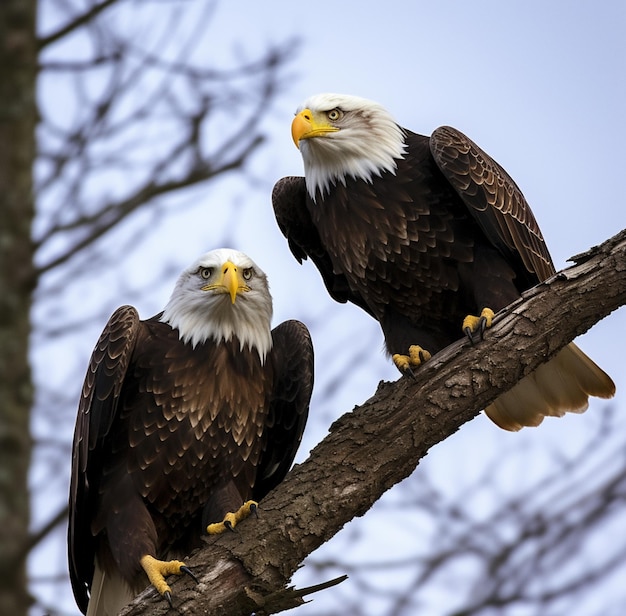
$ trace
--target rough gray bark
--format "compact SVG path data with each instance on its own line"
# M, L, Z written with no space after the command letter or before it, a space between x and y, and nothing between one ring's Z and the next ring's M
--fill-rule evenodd
M0 614L26 615L30 601L26 588L25 561L28 543L29 503L27 476L31 452L29 423L32 394L28 356L29 322L32 292L35 280L32 267L33 249L29 234L33 217L32 173L35 151L35 77L36 69L35 16L35 0L4 0L0 4L0 543L2 554L0 562Z
M409 475L432 446L451 435L499 395L579 335L626 302L626 229L600 246L574 258L576 264L539 285L499 314L484 340L472 348L465 340L449 346L420 369L415 380L403 378L394 383L382 383L373 397L332 424L329 435L312 451L310 457L291 471L283 483L262 502L259 520L251 519L238 526L238 532L209 539L206 546L186 560L199 578L198 586L188 579L172 580L174 603L179 613L245 615L274 613L302 603L300 595L284 588L305 557L337 533L352 518L363 515L384 492ZM149 588L121 613L125 616L167 613L167 605Z

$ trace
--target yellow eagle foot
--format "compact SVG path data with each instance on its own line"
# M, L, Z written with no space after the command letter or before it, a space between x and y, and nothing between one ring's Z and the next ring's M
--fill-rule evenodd
M481 311L480 316L468 315L463 321L462 327L463 331L469 340L471 344L474 344L476 333L478 336L478 340L482 340L486 329L491 327L493 318L495 314L490 308L485 308Z
M165 580L165 576L173 574L177 575L186 574L190 576L198 584L198 579L184 563L178 560L164 561L159 560L149 555L146 555L141 558L140 563L147 575L151 583L162 596L167 600L168 603L172 608L171 589Z
M211 535L219 534L224 532L227 530L234 531L236 525L252 513L257 514L258 503L254 501L250 500L245 502L239 510L233 513L230 512L225 515L223 521L218 523L209 524L206 529L206 532Z
M391 357L396 366L403 374L407 374L415 377L413 369L418 367L423 363L431 358L431 354L420 346L416 345L409 346L409 355L395 354Z

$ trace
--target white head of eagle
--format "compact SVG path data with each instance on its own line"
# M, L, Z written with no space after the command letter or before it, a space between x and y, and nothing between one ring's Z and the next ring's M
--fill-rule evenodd
M160 319L179 331L180 339L194 347L211 339L218 343L233 338L239 340L241 350L246 346L257 351L263 364L272 345L271 328L272 300L266 275L246 254L232 249L220 248L209 252L201 256L181 274Z
M405 152L404 132L389 113L379 104L363 98L347 95L325 93L312 96L299 107L292 124L292 136L303 157L307 190L314 201L318 193L323 197L333 184L340 182L345 184L346 178L350 177L371 182L373 176L379 176L384 172L395 173L397 159L402 158Z

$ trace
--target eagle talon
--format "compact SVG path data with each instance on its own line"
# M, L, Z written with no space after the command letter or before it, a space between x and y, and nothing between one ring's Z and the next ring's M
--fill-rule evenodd
M165 580L165 576L173 574L178 575L185 573L187 568L183 562L177 560L163 561L157 559L150 555L146 555L141 558L140 563L153 587L163 596L172 608L171 589Z
M411 345L408 351L409 351L408 355L398 354L394 354L392 357L393 362L403 375L406 375L415 378L415 374L413 369L419 366L431 358L431 354L429 352L418 345Z
M230 512L225 515L223 521L221 522L209 524L206 529L207 534L211 535L223 533L226 529L232 532L236 532L235 528L238 523L249 516L252 512L256 512L258 505L255 501L249 500L244 503L236 512Z
M196 583L196 584L200 582L199 581L195 574L193 573L189 567L185 566L181 566L180 568L180 572L185 574L191 577Z
M490 328L495 314L490 308L485 308L481 311L480 316L467 315L463 321L462 328L464 333L473 346L477 337L478 341L483 340L486 329Z
M173 608L173 604L170 591L165 591L163 594L163 596L166 600L168 603L170 608Z
M403 376L409 376L415 379L415 374L410 364L410 358L406 355L399 354L395 354L391 357L394 363Z

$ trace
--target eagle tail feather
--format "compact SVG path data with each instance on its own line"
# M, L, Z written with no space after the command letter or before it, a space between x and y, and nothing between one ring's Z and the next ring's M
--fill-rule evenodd
M500 427L507 430L516 431L525 426L538 426L545 416L562 416L567 412L583 413L588 407L588 396L611 398L615 392L615 386L611 378L574 344L570 343L548 362L543 364L488 406L485 411L489 418Z
M86 616L117 616L120 610L129 603L135 596L130 587L117 571L113 572L106 572L100 566L96 558L94 573Z

